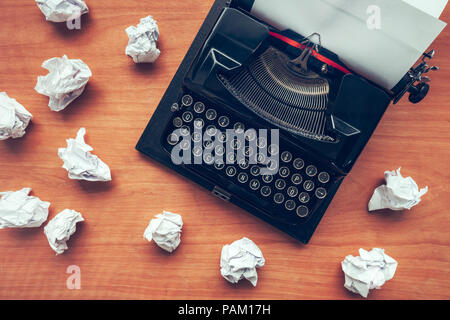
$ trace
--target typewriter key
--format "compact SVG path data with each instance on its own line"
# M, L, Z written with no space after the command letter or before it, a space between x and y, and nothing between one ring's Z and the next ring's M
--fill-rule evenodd
M308 191L308 192L313 190L315 186L313 181L309 180L308 180L304 182L303 188L307 191Z
M212 149L214 145L214 143L210 140L205 140L203 143L204 148L207 149Z
M244 132L245 128L245 125L243 123L239 122L235 123L234 127L234 131L239 134Z
M324 184L328 183L330 179L330 175L326 172L321 172L318 176L318 180L323 184Z
M256 139L257 135L256 130L254 129L250 129L245 132L245 140L248 141L254 141Z
M231 143L231 147L233 150L237 150L241 148L241 142L237 139L233 139L233 141Z
M200 102L197 102L195 103L193 108L196 113L200 114L204 112L205 108L205 107L204 103Z
M239 167L243 170L245 170L249 168L249 164L250 165L248 160L247 159L243 159L239 161Z
M214 157L209 153L205 153L203 157L204 162L208 165L210 165L214 163Z
M288 196L289 196L293 198L297 196L298 194L298 188L294 186L292 186L288 188L287 191Z
M247 145L244 149L244 154L246 157L250 157L252 156L254 152L252 147L248 146Z
M260 175L260 167L255 165L251 167L250 172L254 177L255 175L255 177Z
M289 176L290 172L289 168L285 167L281 167L279 171L279 175L283 178L285 178Z
M192 134L192 138L193 142L197 143L201 141L202 140L202 136L199 132L195 132Z
M234 163L236 161L236 157L234 153L228 153L226 157L227 158L227 162L230 163Z
M257 139L257 144L258 148L260 148L261 149L266 147L267 143L266 139L262 137L261 137Z
M292 159L292 154L290 152L286 151L281 154L281 160L286 163L289 163Z
M218 123L220 127L224 128L228 126L230 122L228 117L224 116L222 116L218 119Z
M303 169L304 165L305 164L303 159L299 158L296 158L293 163L293 165L295 169L299 170Z
M191 106L193 102L193 100L192 96L188 95L184 95L182 98L182 104L187 107Z
M177 117L173 119L173 126L177 128L180 128L183 124L183 122L181 118L179 117Z
M213 125L209 125L206 130L207 134L210 136L214 136L217 132L217 128Z
M311 165L307 167L305 171L306 171L306 174L310 177L314 177L317 173L318 171L316 167L312 165Z
M215 149L215 155L220 156L224 155L225 151L225 148L224 147L219 145L220 146L216 146Z
M262 180L266 183L271 183L273 180L273 175L262 175Z
M245 173L239 173L238 177L238 181L243 184L247 182L248 180L248 175Z
M197 157L198 157L202 156L203 152L203 149L199 146L195 146L192 151L193 155Z
M268 148L268 153L271 155L277 155L279 151L279 147L277 145L273 144L271 144Z
M278 179L277 181L276 179L275 186L278 190L283 190L286 186L286 181L282 179Z
M226 168L226 172L227 176L232 177L234 177L235 176L237 172L236 168L232 166L229 166Z
M220 171L221 170L225 167L225 165L223 161L216 161L214 165L215 168Z
M224 143L227 141L227 137L226 133L222 132L219 133L217 138L219 142Z
M196 118L194 121L194 127L197 129L201 130L204 126L204 120L200 118Z
M173 133L168 136L167 141L170 145L174 146L175 145L179 142L179 138L177 134Z
M326 197L327 193L325 189L321 187L320 187L316 189L315 194L318 199L324 199Z
M181 135L184 136L188 136L190 133L190 128L188 126L184 125L180 128Z
M288 211L291 211L295 209L296 208L296 204L295 201L291 200L288 200L287 202L286 200L285 207Z
M310 201L310 197L308 193L304 192L300 193L299 197L299 201L304 204L308 203Z
M256 179L252 179L254 180L251 180L249 185L251 189L255 191L259 189L260 185L260 182Z
M179 111L180 108L178 103L173 103L171 106L171 110L172 112L176 112Z
M273 171L277 170L278 166L278 162L275 160L269 160L267 164L267 168L272 171Z
M256 160L258 164L264 164L266 161L266 156L264 154L260 153L258 153L256 157Z
M294 174L291 179L292 183L296 185L297 185L301 184L303 179L301 175L299 174Z
M296 211L296 212L299 217L304 218L309 214L309 209L305 206L299 206Z
M261 194L265 197L271 196L270 195L272 191L270 187L268 186L263 186L261 189Z
M205 115L207 119L211 121L215 120L217 116L217 112L213 109L209 109L207 110Z
M190 141L188 140L183 139L181 143L180 142L180 147L181 149L186 151L187 149L188 151L191 145Z
M284 198L285 199L283 194L279 193L276 193L274 196L274 201L276 204L280 204L284 202Z

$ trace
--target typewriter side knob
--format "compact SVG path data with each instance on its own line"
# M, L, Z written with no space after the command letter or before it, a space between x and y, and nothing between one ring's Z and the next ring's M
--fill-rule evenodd
M419 83L418 85L410 88L410 92L409 99L410 102L416 104L420 102L425 98L429 91L430 87L431 86L427 83Z

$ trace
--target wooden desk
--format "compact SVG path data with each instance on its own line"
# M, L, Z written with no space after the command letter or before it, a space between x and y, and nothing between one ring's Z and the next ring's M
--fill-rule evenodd
M422 104L415 106L405 101L389 109L351 174L344 182L309 245L303 246L276 229L230 204L220 201L201 188L135 151L134 147L210 8L213 0L165 1L87 1L91 12L83 17L81 31L71 31L46 21L33 0L1 0L0 7L0 89L19 101L35 116L24 139L0 142L0 190L4 191L32 187L34 195L51 202L50 219L67 207L80 211L86 219L69 244L70 250L56 257L48 244L42 228L27 230L0 230L0 299L328 299L358 299L342 287L345 280L339 264L347 254L357 255L359 248L381 247L399 262L397 273L382 289L371 293L370 299L450 299L450 217L449 213L450 149L450 29L446 30L432 46L438 51L434 61L442 70L433 74L432 92ZM57 113L48 110L48 99L34 91L37 76L47 73L40 65L45 59L63 55L84 60L92 68L93 76L84 94L65 111ZM421 203L410 212L368 215L366 207L374 188L383 182L383 171L400 167L421 186L428 185L430 190ZM56 151L66 145L65 139L74 137L80 127L87 127L87 141L112 169L113 182L108 184L86 183L69 180ZM268 263L258 271L259 281L256 289L245 281L235 286L225 281L219 273L219 259L222 246L244 236L251 238L261 249ZM162 55L155 65L137 66L124 53L128 38L123 30L151 13L160 25ZM183 214L184 224L181 247L171 256L144 240L142 235L150 219L164 209ZM66 289L66 269L70 264L81 267L82 290ZM450 20L450 9L443 16L443 20Z

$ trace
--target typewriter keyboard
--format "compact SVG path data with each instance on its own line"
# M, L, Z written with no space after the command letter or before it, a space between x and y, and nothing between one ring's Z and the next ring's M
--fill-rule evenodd
M193 157L203 157L203 165L192 165L208 171L234 183L253 195L255 199L260 199L256 205L269 204L264 208L273 214L298 222L305 220L313 214L314 210L327 195L333 179L331 174L311 161L309 155L303 155L291 149L283 149L283 142L280 138L280 145L270 144L265 138L254 136L258 148L267 147L267 155L278 155L279 162L278 171L270 175L261 175L261 165L251 163L265 163L265 155L254 150L250 146L242 145L236 140L233 144L234 151L244 148L245 159L237 163L235 152L227 152L225 146L226 134L218 135L223 139L224 147L218 146L214 147L211 141L205 140L199 147L198 142L202 141L203 135L198 133L199 128L210 135L215 135L218 131L223 132L227 129L232 129L237 132L249 129L245 123L231 115L229 111L222 111L218 108L211 107L200 101L195 101L191 95L184 95L179 102L172 105L171 110L173 114L172 125L168 128L165 143L166 149L170 152L174 146L186 140L173 132L177 129L183 135L191 135L190 142L180 146L183 150L191 150ZM215 161L214 155L223 156L224 161ZM208 148L215 149L207 153L203 151ZM249 161L250 157L256 157L255 161ZM265 168L272 166L266 162ZM259 128L252 128L257 132ZM193 143L197 141L197 148ZM248 139L252 139L251 135Z

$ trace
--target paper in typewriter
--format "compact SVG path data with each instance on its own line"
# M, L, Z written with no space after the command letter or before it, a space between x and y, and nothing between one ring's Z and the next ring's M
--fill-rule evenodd
M439 18L448 2L448 0L402 0L405 2L437 18Z
M255 0L251 12L255 16L282 30L290 29L304 36L310 35L316 32L320 33L322 46L336 53L344 63L357 73L389 90L394 87L417 61L444 28L446 24L433 16L401 0L283 0L276 1L265 0ZM369 28L369 22L373 13L370 8L379 8L380 29Z

